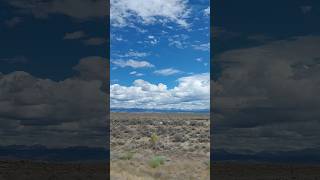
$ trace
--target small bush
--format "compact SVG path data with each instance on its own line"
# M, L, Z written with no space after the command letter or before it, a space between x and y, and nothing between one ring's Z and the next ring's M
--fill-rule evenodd
M125 152L127 153L123 154L124 155L120 157L120 159L125 160L131 160L133 157L135 153L130 151L131 152Z
M153 146L155 146L159 139L159 137L154 133L153 133L150 138L150 140Z
M161 156L155 156L152 158L151 159L149 162L149 165L153 168L157 168L158 166L163 165L165 161L165 157Z

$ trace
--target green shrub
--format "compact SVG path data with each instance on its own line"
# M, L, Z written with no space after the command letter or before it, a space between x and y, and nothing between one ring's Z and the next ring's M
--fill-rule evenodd
M150 140L153 146L155 146L159 139L159 137L154 133L153 133L150 138Z
M152 168L156 168L161 165L163 165L165 161L165 157L161 156L154 156L154 157L150 159L149 164Z
M125 160L131 160L133 157L135 153L131 151L130 151L128 152L127 152L120 157L120 159Z

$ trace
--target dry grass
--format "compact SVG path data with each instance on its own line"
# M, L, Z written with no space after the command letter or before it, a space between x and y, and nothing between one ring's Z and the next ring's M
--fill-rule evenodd
M177 113L112 113L111 116L111 168L111 180L143 179L176 180L206 180L210 179L209 174L209 169L207 163L210 146L209 141L209 119L208 115L199 114ZM126 160L120 157L130 151L136 151L135 155L130 159ZM165 160L161 159L161 163L152 158L163 156Z
M207 169L205 164L199 160L199 162L192 160L182 160L164 164L156 168L151 168L148 164L143 162L139 162L135 159L136 160L124 161L116 161L111 163L111 180L133 180L137 179L148 180L152 180L156 179L161 180L169 180L173 179L178 180L194 180L198 179L202 180L206 180L210 179L209 174L209 169Z

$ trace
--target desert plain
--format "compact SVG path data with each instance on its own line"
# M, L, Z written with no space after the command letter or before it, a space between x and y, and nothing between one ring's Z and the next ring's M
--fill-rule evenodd
M210 125L209 114L191 113L111 113L111 142L110 147L111 151L110 162L110 170L111 180L138 179L144 180L151 179L160 179L167 180L174 179L178 180L201 179L210 179Z

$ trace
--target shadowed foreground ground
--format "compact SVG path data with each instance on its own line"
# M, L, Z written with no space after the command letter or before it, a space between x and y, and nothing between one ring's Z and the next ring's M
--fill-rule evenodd
M214 163L212 167L211 178L218 180L294 180L292 179L299 180L320 180L320 165L296 165L274 164L251 164L229 163Z
M108 180L108 172L105 164L101 163L89 163L85 164L73 163L71 164L35 162L27 161L0 161L0 180L81 180ZM301 180L320 180L320 165L289 165L255 164L223 163L214 163L212 167L211 179L218 180ZM126 168L122 171L112 171L113 179L122 179L123 175L129 180L166 179L171 180L166 173L171 173L182 174L182 176L177 179L183 179L183 174L175 171L186 171L194 168L187 159L176 166L171 166L170 163L155 169L139 169L139 167L143 167L143 165L135 166L135 161L118 161L114 166L121 168ZM193 172L194 174L198 174L198 177L186 178L196 180L209 179L207 171L201 171L201 167L197 172ZM195 166L202 166L200 162L193 161ZM140 177L141 173L144 173L144 177Z
M0 180L104 180L108 179L108 172L106 163L47 163L43 162L21 161L0 161Z

